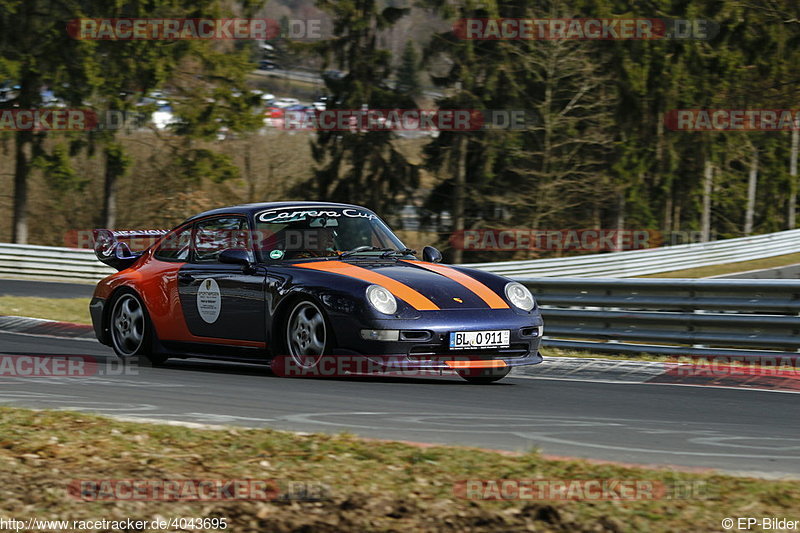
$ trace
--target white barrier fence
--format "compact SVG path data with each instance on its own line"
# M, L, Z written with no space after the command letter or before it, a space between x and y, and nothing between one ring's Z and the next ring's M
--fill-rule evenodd
M93 250L30 245L23 245L0 243L0 276L17 278L42 279L57 281L96 281L116 271L112 268L105 265L97 259Z
M800 229L775 233L703 243L696 243L639 250L535 260L468 264L463 265L514 278L521 277L590 277L607 278L632 277L671 271L759 259L800 252Z
M621 278L764 258L800 252L800 229L769 234L704 243L697 243L649 249L535 260L468 264L467 266L515 278L548 277L576 277ZM30 245L21 245L0 243L0 276L9 277L50 279L56 281L96 281L115 271L97 260L92 250Z

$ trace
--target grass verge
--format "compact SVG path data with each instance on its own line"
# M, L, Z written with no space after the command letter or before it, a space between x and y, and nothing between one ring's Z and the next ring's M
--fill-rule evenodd
M675 355L642 354L620 353L621 354L559 349L544 346L540 351L545 358L558 357L587 358L617 360L652 361L661 362L668 362L677 360Z
M642 276L644 278L701 278L748 271L786 266L800 263L800 253L794 253L785 255L762 259L702 267L653 274Z
M0 408L0 473L5 481L0 488L0 514L7 518L33 517L65 520L192 517L225 517L231 532L290 531L680 531L718 531L722 519L730 515L790 517L798 507L800 488L797 483L595 464L579 461L551 461L534 452L516 456L459 447L417 447L400 443L366 441L347 435L306 435L263 429L206 430L127 422L77 413ZM313 482L326 484L326 497L320 501L224 502L195 503L160 501L85 502L75 499L66 492L71 480L126 479L175 479L273 479L282 487L290 482ZM647 480L682 486L706 487L692 497L641 501L475 501L455 497L452 484L464 479Z
M89 313L90 298L69 298L59 299L39 297L0 296L0 315L7 315L22 316L85 324L91 324L91 319Z

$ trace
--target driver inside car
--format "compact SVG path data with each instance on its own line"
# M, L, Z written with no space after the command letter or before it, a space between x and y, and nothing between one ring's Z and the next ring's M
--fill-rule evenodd
M296 243L290 243L291 238L287 238L287 258L295 259L338 256L343 252L336 249L336 242L337 232L335 227L330 227L327 224L321 227L308 227L298 231L295 239Z

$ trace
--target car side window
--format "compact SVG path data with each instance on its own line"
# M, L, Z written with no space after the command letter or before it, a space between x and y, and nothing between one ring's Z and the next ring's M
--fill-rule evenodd
M234 248L247 250L252 255L248 237L249 233L247 221L244 217L234 217L230 216L210 219L196 223L193 239L194 257L194 262L217 262L219 254L222 250Z
M184 262L189 259L189 255L192 230L191 226L171 232L166 235L154 253L155 258L162 261Z

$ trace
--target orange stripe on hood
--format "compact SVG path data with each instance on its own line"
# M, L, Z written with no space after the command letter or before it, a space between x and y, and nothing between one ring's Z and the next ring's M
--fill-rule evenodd
M437 264L411 260L405 260L404 262L413 264L444 276L460 284L468 289L478 296L492 309L508 309L509 305L498 295L484 284L473 278L455 269L448 266Z
M343 275L367 281L381 286L390 291L394 296L403 300L416 309L421 311L428 310L439 310L439 307L426 297L403 283L373 271L354 265L336 261L322 261L310 263L298 264L296 266Z

